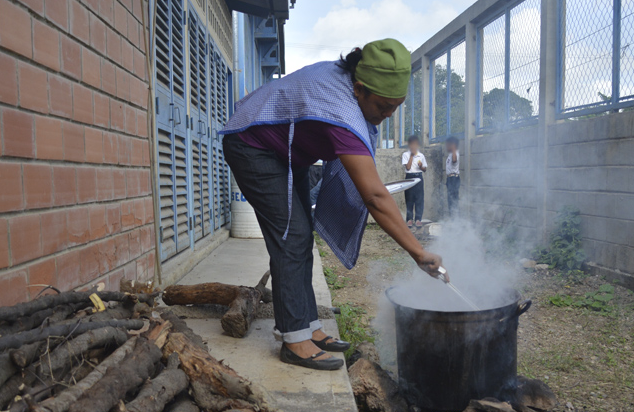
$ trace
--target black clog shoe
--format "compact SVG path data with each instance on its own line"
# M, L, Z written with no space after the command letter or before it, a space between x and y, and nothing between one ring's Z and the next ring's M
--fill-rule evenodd
M320 341L312 340L313 343L319 348L325 351L334 352L344 352L350 348L350 343L340 340L336 340L333 342L328 343L327 340L334 339L332 336L328 336Z
M290 364L318 370L336 370L341 368L344 364L344 360L333 357L317 360L316 358L326 353L322 350L321 352L315 354L308 358L302 358L290 350L286 345L282 345L280 356L282 362Z

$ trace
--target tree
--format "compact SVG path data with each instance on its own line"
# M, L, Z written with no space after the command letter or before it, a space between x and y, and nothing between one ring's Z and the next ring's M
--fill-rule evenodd
M483 94L482 105L482 127L496 130L501 128L506 124L505 97L505 89L495 88ZM522 97L510 90L509 95L509 115L508 122L511 123L530 118L533 114L532 102L528 99Z
M450 123L451 130L447 130L447 111L448 107L447 100L447 69L439 65L435 65L435 106L434 137L446 136L452 134L461 134L464 132L465 106L465 83L463 77L452 70L450 75L451 80L450 101L451 106Z

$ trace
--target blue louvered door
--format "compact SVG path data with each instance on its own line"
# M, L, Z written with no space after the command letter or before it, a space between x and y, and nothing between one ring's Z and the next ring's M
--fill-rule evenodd
M184 12L182 0L157 0L156 34L156 90L158 175L160 199L160 223L161 259L165 260L189 246L187 202L187 160L186 139L187 133L185 85L184 30Z
M211 232L210 218L209 187L209 154L208 145L209 137L208 114L208 59L207 34L205 28L197 14L192 7L189 13L188 29L189 51L190 120L191 158L191 191L190 195L192 216L191 221L193 241L195 241L205 236Z

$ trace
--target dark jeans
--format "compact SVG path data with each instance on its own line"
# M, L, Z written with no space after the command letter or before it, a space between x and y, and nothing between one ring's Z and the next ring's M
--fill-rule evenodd
M416 178L420 178L421 180L417 185L405 191L406 210L407 208L406 217L407 221L411 220L418 221L422 219L424 207L424 185L422 173L406 173L406 179Z
M276 335L285 342L294 343L310 339L313 331L321 328L318 318L316 300L312 285L313 241L308 168L293 168L292 212L287 239L283 240L288 221L288 163L280 160L273 151L254 148L246 144L236 135L225 136L223 143L225 158L230 167L234 177L246 199L253 207L263 234L270 260Z
M449 215L452 217L458 214L459 195L460 183L460 176L448 176L446 185L447 187L448 207Z

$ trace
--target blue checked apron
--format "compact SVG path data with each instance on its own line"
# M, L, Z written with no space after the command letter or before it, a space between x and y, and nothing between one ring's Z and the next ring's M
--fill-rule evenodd
M289 124L289 145L288 158L289 162L288 195L289 221L291 212L292 192L291 146L293 141L295 123L305 120L315 120L346 128L365 143L374 158L377 134L377 129L365 120L353 92L353 85L349 74L337 66L336 62L321 62L306 67L280 79L263 86L236 103L235 112L220 134L227 135L241 132L252 126L272 124ZM330 247L346 268L350 269L356 264L363 235L367 220L368 212L357 190L341 162L337 160L325 162L321 190L318 197L314 223L315 229L319 235Z

